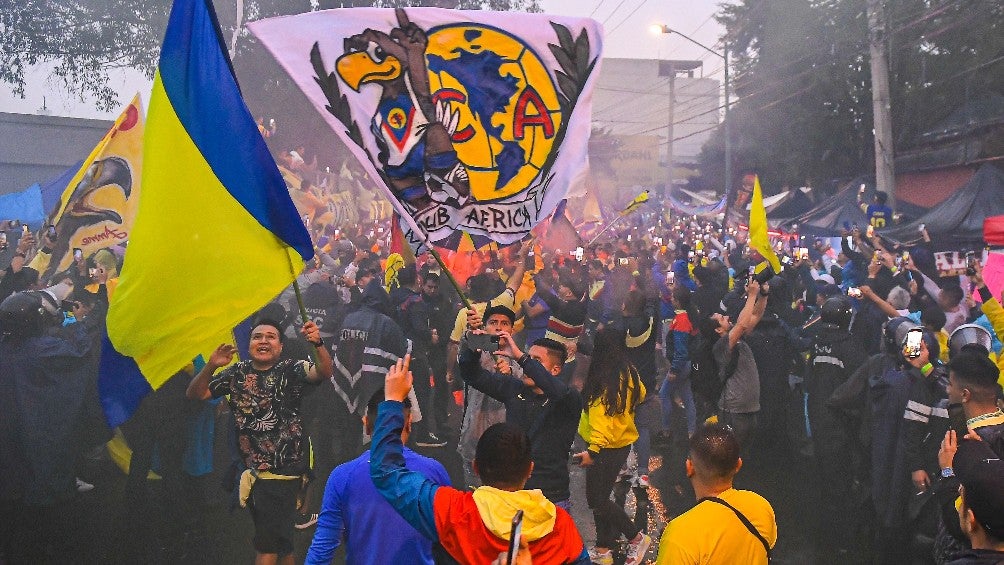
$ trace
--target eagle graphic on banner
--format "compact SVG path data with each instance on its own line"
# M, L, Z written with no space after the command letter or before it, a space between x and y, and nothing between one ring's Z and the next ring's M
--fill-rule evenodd
M505 244L521 239L539 222L545 220L586 170L592 88L600 55L600 29L595 20L523 13L445 10L432 8L386 9L355 8L331 10L250 23L249 28L276 57L343 140L402 215L402 228L413 247L424 240L413 232L421 229L433 243L448 246L461 230Z

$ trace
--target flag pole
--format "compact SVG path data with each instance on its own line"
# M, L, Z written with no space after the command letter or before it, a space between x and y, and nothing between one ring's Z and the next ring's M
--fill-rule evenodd
M629 215L639 208L648 201L649 190L645 190L632 200L624 209L619 212L618 217L614 219L601 229L602 230L587 243L587 246L591 245L602 235L611 228L618 222L625 217Z
M456 291L465 308L472 309L472 304L459 284L444 262L440 254L429 241L428 234L421 228L416 223L411 215L399 201L390 196L390 203L397 213L397 216L403 219L411 233L415 235L419 238L419 247L424 246L434 258L442 271L447 277L449 281ZM405 245L411 245L406 233L405 235Z
M303 300L301 290L297 279L298 275L295 271L291 257L288 257L289 260L290 270L294 278L292 283L302 322L304 324L309 321ZM320 365L317 356L317 346L313 346L309 351L311 361L316 365Z
M591 245L618 222L627 215L617 215L619 216L611 221L605 226L587 243L586 247Z

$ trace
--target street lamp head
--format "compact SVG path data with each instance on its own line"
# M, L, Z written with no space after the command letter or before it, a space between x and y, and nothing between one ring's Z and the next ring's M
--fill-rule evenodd
M652 33L657 35L662 34L667 34L672 33L672 30L666 25L656 23L650 26L650 30Z

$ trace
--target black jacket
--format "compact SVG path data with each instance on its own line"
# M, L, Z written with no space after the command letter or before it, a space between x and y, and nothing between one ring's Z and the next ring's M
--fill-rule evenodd
M946 565L1004 565L1004 552L988 550L969 550Z
M550 501L568 500L570 496L568 462L569 452L583 407L581 396L576 389L550 374L539 361L530 359L523 368L525 375L533 379L544 394L537 395L520 380L510 376L486 371L481 367L479 354L472 351L462 344L459 359L459 373L468 385L503 403L506 408L506 420L526 431L530 439L534 468L525 489L540 489Z
M818 441L833 435L838 442L848 427L845 420L838 411L828 407L826 403L837 389L866 361L867 357L863 347L855 336L831 324L820 323L813 340L805 380L805 389L808 395L808 414L814 435Z
M335 334L332 345L334 370L332 381L338 394L345 402L350 412L363 413L370 398L377 390L383 388L385 376L390 366L407 353L407 343L399 327L385 312L389 311L387 295L378 279L374 277L363 291L361 307L346 316L339 331Z

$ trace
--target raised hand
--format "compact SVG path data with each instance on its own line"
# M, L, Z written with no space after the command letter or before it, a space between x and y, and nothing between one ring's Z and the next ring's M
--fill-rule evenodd
M403 358L399 359L395 365L390 368L385 379L385 399L394 401L403 402L412 388L413 378L410 368L411 355L407 355Z
M223 367L231 363L236 352L236 347L230 344L222 344L214 350L206 364L216 367L216 368Z

